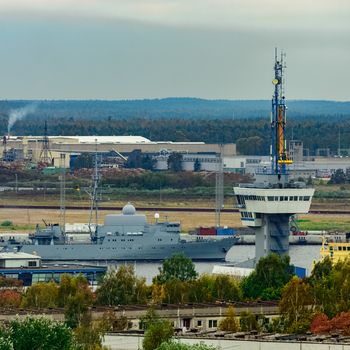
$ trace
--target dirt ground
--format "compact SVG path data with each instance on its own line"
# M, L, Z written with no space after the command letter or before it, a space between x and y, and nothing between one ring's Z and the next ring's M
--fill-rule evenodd
M60 211L49 209L45 210L41 209L14 209L0 208L0 222L8 220L12 221L15 226L28 226L28 229L23 229L20 231L31 231L29 226L33 227L37 224L43 224L43 219L48 223L60 223ZM191 230L197 227L202 226L206 227L215 225L215 213L171 212L159 212L160 216L160 220L180 221L182 225L182 229L185 231ZM89 220L89 210L66 210L66 223L72 224L75 223L87 223ZM238 213L223 213L221 216L221 226L227 226L240 227L241 225ZM98 222L103 223L104 215L114 213L113 211L107 211L99 210L100 221ZM156 211L149 211L145 213L149 222L154 221L154 215Z
M0 208L0 222L7 220L12 221L14 225L22 227L19 231L24 232L32 231L36 224L43 224L43 219L48 223L60 223L60 211L51 209L14 209ZM180 221L182 225L182 230L186 232L200 226L209 227L215 225L215 213L181 212L160 212L160 220ZM314 222L322 222L326 221L330 223L334 222L349 222L349 215L333 215L309 214L307 215L300 215L298 219ZM90 214L89 210L66 210L66 223L72 224L75 223L88 223ZM238 227L242 227L238 213L221 213L221 226ZM99 210L99 223L103 223L104 216L115 212ZM146 214L148 222L153 222L155 211L147 211ZM6 228L1 228L2 232L6 231ZM120 213L117 209L115 213Z

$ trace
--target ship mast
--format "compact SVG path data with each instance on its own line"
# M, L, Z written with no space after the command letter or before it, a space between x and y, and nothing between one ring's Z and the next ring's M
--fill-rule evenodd
M284 87L284 70L286 66L284 62L285 54L281 51L280 61L278 60L277 51L277 47L275 51L274 78L272 82L274 86L274 93L272 99L271 128L271 168L272 174L280 175L284 175L287 173L286 169L286 165L292 164L292 160L288 158L286 147L285 127L286 123L286 106L283 85Z
M91 195L90 193L91 201L90 215L89 222L89 228L91 236L92 236L91 224L93 215L93 211L95 214L95 229L94 234L96 237L98 223L99 219L98 207L98 203L101 199L101 195L99 191L99 184L101 177L99 171L98 161L97 144L97 140L95 140L95 160L93 178L93 187Z

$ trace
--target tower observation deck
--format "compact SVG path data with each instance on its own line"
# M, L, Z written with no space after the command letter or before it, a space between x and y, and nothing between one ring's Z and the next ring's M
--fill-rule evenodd
M289 223L291 215L308 213L314 192L314 188L307 188L303 182L297 182L289 181L288 174L288 167L292 162L287 155L285 134L286 118L286 106L283 87L284 83L284 54L278 59L276 49L274 69L274 78L272 82L274 86L274 93L272 99L271 128L271 143L270 147L271 167L260 169L255 175L255 182L251 184L242 184L238 187L234 187L234 192L241 217L242 224L251 228L255 231L255 262L272 252L279 254L289 254Z

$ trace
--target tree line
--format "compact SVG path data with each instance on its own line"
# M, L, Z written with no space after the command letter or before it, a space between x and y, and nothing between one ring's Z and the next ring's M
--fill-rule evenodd
M348 277L350 269L350 260L339 261L334 266L329 257L315 264L310 277L302 279L295 276L288 257L272 254L260 260L255 269L250 275L239 280L227 275L198 275L191 260L181 254L175 254L170 258L165 260L151 284L147 284L145 278L136 276L132 265L122 265L116 270L109 271L100 282L96 292L91 291L85 278L81 276L73 277L65 274L58 285L56 282L38 283L23 291L17 281L0 279L0 306L10 308L53 308L60 307L64 309L66 324L70 328L84 332L91 324L91 306L105 306L109 307L134 304L150 305L200 303L222 301L233 304L239 301L279 301L280 316L270 324L265 324L265 317L260 319L248 312L240 316L240 321L233 315L234 310L228 310L228 316L232 319L224 322L221 328L225 329L234 324L237 329L248 330L261 330L288 333L301 333L310 330L316 333L325 333L336 330L345 334L350 327L350 283ZM107 329L127 329L129 325L126 319L117 318L112 314L103 316L108 322ZM232 321L233 316L237 321Z
M123 119L139 117L144 118L163 118L170 119L174 118L195 119L213 119L254 118L264 116L269 116L271 109L271 101L267 99L263 100L209 100L197 98L183 98L178 98L149 99L129 100L26 100L4 100L0 101L0 115L8 116L12 110L21 108L31 105L35 105L30 116L34 116L42 120L50 118L76 118L99 119L103 118L118 119ZM343 102L320 100L288 100L289 116L300 118L328 118L332 116L342 117L350 114L350 102Z
M81 117L64 118L51 118L48 122L48 131L50 135L139 135L157 141L192 142L202 141L208 143L236 143L238 152L247 155L268 155L270 140L270 118L262 117L242 119L188 119L180 118L166 119L138 118L116 119L105 118L95 119L89 119ZM329 118L319 119L314 118L294 119L289 118L286 131L288 139L303 140L305 148L309 149L310 154L315 154L318 148L329 148L332 153L337 154L339 133L342 149L350 148L350 117L339 118L331 115ZM27 118L16 123L13 128L13 135L44 135L44 122L34 118ZM0 133L4 135L7 131L7 117L0 115Z

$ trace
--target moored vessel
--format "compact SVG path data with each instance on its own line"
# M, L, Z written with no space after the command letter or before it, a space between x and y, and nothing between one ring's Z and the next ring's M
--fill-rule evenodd
M181 252L193 260L224 260L227 252L239 240L239 236L231 236L216 240L207 239L203 237L198 237L194 240L186 240L181 235L181 226L179 222L160 221L157 216L154 223L148 223L144 214L137 213L133 204L127 203L120 214L107 214L104 219L104 224L97 225L87 241L81 242L75 242L62 231L59 225L50 225L43 229L38 228L27 240L20 242L8 241L4 248L8 250L14 248L19 251L41 256L43 260L67 261L74 260L86 261L91 260L108 260L131 261L143 260L152 261L162 260L169 257L174 253Z
M322 240L322 245L320 250L321 258L324 259L327 257L329 257L333 263L337 263L339 260L343 260L350 257L350 233L346 233L344 234L336 234L332 235L324 236Z

